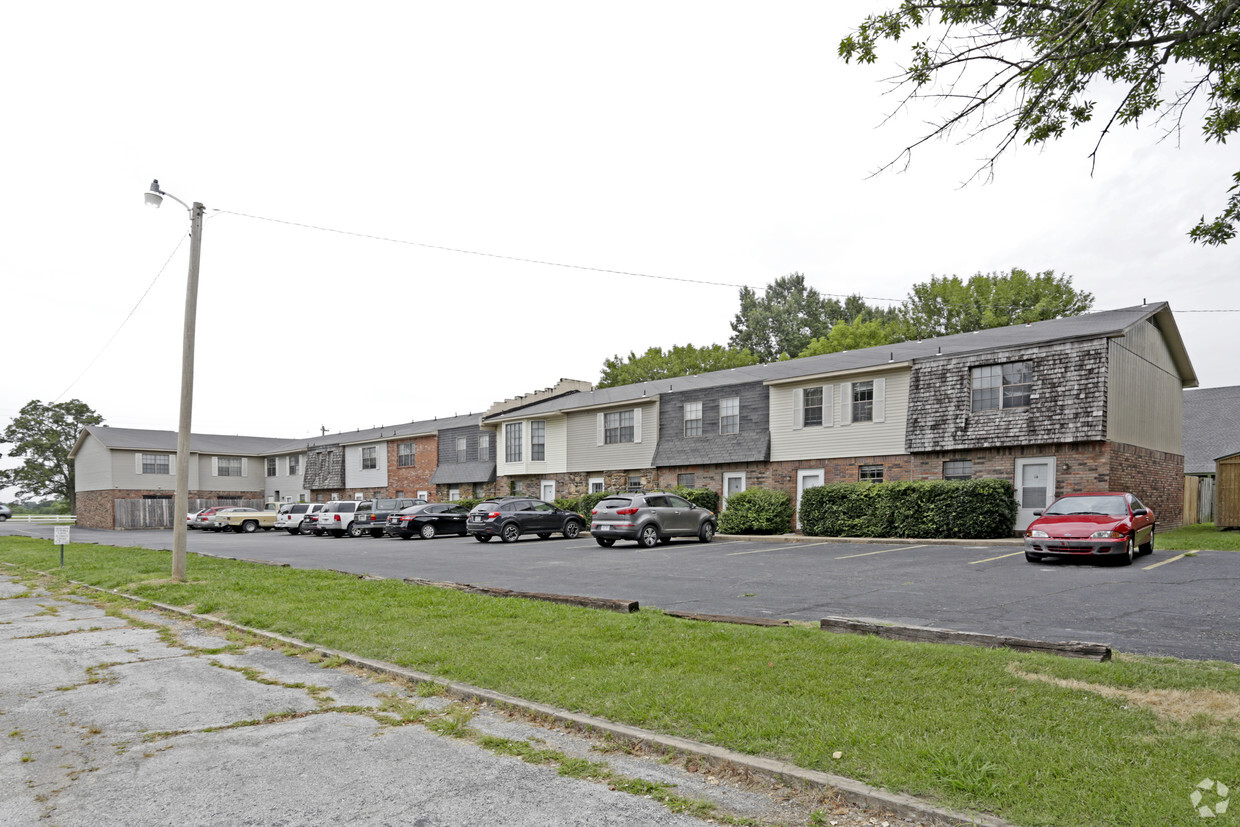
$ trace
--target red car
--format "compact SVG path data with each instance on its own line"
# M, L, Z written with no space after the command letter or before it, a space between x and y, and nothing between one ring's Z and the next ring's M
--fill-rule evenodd
M1047 557L1095 557L1126 565L1131 564L1137 554L1150 554L1153 550L1155 515L1132 494L1121 492L1069 494L1058 499L1043 511L1034 511L1036 518L1025 531L1025 557L1030 562L1040 562Z

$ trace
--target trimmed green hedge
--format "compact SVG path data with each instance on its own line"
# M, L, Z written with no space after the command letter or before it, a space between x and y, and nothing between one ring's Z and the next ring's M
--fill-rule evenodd
M794 507L792 498L785 492L756 487L731 495L728 500L727 508L720 517L719 532L727 534L782 534L791 531Z
M1006 480L984 479L980 480L832 484L810 489L801 494L800 523L805 535L841 537L886 537L940 539L950 538L973 539L1009 537L1014 534L1017 508L1012 484Z

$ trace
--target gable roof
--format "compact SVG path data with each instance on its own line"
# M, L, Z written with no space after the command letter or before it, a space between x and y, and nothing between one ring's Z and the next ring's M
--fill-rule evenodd
M770 385L844 372L907 366L921 360L995 350L1003 350L1053 342L1118 337L1138 323L1151 319L1163 335L1185 388L1196 386L1197 380L1168 304L1161 302L1038 322L782 361L588 391L484 418L488 423L573 410L582 410L656 398L663 393L709 387L721 387L758 380Z
M1186 390L1183 395L1183 445L1185 474L1215 473L1215 459L1240 453L1240 386Z

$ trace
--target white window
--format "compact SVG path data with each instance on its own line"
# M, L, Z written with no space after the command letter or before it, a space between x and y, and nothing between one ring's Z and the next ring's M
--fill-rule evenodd
M522 443L524 423L510 423L505 426L505 449L506 461L512 463L521 462L523 458L523 447Z
M823 387L815 387L803 389L803 423L804 427L819 426L823 425Z
M859 481L864 482L872 482L881 483L883 480L883 465L861 465L859 468Z
M467 437L461 436L456 439L456 462L463 463L467 461Z
M531 433L531 461L545 461L546 441L546 421L531 421L530 425Z
M411 441L398 443L397 456L398 467L407 467L415 465L415 443Z
M491 448L491 434L488 432L480 432L478 440L478 461L489 461L492 459Z
M377 469L377 450L375 446L362 447L361 454L361 468L364 470Z
M605 413L604 418L604 444L613 444L634 442L634 411L628 411Z
M588 481L589 493L603 493L605 486L605 479L602 477L591 477Z
M695 473L683 473L677 475L677 487L693 488L695 487L696 481Z
M277 475L277 465L275 457L268 457L266 460L266 476L273 477Z
M685 437L697 437L702 435L702 401L685 403L683 416L684 420L684 433Z
M428 492L423 490L417 492L417 498L424 500L429 500Z
M972 411L994 410L1029 406L1031 398L1032 378L1032 361L1022 361L998 365L992 365L973 368L971 372L972 400Z
M287 458L288 464L288 473L290 476L300 473L300 455L292 455Z
M460 498L460 491L458 487L449 488L448 497L449 501L452 502L458 501Z
M876 379L851 383L842 383L840 387L840 401L841 425L847 425L856 421L880 423L885 421L885 377Z
M740 432L739 396L720 400L720 434L735 434Z
M244 476L245 466L244 458L234 457L215 457L216 472L216 476L225 476L240 477Z
M138 464L138 472L141 474L168 474L172 473L170 455L166 454L140 454Z
M952 460L943 462L943 480L965 480L972 479L973 475L973 466L971 460Z

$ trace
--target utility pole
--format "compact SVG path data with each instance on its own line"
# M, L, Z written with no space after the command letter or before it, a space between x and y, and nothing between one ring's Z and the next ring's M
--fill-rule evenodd
M176 490L174 504L173 581L182 582L186 577L188 492L189 488L190 442L192 411L196 313L204 206L194 201L191 211L191 239L185 310L182 363L182 376L178 433Z

